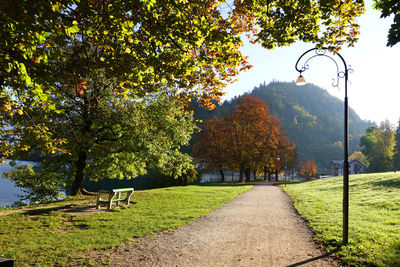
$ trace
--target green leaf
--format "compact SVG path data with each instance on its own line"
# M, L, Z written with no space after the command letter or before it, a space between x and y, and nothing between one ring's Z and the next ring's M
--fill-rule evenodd
M74 33L79 32L79 29L76 25L68 28L70 33Z

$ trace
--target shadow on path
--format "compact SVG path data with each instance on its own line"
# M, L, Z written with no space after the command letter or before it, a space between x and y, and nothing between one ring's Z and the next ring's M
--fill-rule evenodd
M288 267L292 267L301 266L308 263L321 259L330 257L333 254L338 251L339 251L339 248L336 249L328 253L326 253L322 255L310 258L303 261L298 262L287 266Z

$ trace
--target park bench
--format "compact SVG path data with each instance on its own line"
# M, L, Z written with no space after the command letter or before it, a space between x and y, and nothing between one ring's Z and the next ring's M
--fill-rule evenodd
M98 192L96 205L96 209L99 209L101 205L107 205L107 209L111 209L113 202L116 202L117 207L121 201L128 205L130 204L130 198L134 191L134 188L123 188L119 189L113 189L110 191L105 190L101 190Z

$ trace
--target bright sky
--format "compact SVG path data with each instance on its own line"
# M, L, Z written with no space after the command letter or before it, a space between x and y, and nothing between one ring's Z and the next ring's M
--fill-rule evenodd
M400 116L400 44L386 48L387 34L394 17L380 19L380 12L372 9L372 0L366 0L367 12L356 21L361 25L361 33L355 47L348 48L344 47L340 52L348 65L355 71L349 75L348 94L350 107L354 109L361 118L373 121L379 124L383 120L387 119L397 127ZM313 44L297 43L289 47L279 48L269 51L258 45L246 44L242 50L245 55L249 56L249 62L253 65L252 69L240 75L238 81L226 88L225 100L252 90L256 86L264 82L268 83L273 80L290 82L296 80L298 74L294 67L298 58L307 50L313 48ZM323 57L316 57L309 62L309 69L302 74L307 82L315 84L325 89L331 94L343 100L344 96L344 85L342 80L340 88L332 87L332 79L336 77L336 65L328 59ZM343 65L340 59L336 57L335 58L341 68Z

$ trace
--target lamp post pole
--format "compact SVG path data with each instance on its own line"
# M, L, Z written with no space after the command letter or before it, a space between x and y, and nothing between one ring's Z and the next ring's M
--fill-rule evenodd
M327 54L328 50L327 48L318 49L320 48L312 48L304 53L300 56L296 63L295 68L300 74L296 82L297 85L303 85L306 83L304 78L301 73L305 71L309 68L308 62L313 58L321 56L326 57L330 59L335 63L337 70L337 76L332 85L335 87L339 87L339 79L344 77L345 83L344 113L344 153L343 176L343 238L342 242L344 246L348 244L348 230L349 208L349 172L348 149L348 142L349 144L348 136L349 132L348 123L348 99L347 92L348 78L349 70L345 61L343 57L339 53L335 54L340 58L343 63L344 67L344 71L340 71L337 63L334 58ZM310 52L314 52L308 58L303 65L299 69L299 63L302 58Z

